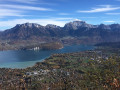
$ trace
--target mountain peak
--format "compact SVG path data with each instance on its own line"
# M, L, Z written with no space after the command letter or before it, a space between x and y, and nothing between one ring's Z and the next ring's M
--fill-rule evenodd
M101 29L111 29L110 25L100 24L99 27Z
M87 23L84 21L72 21L74 22L69 22L72 24L76 26L82 26L80 25Z
M29 23L19 24L14 27L10 29L0 33L0 35L1 39L5 39L2 37L5 37L7 39L22 39L20 40L35 38L40 38L41 41L43 39L44 41L46 37L48 38L49 37L57 37L55 38L70 36L78 36L76 37L80 36L80 37L85 35L86 36L95 36L95 37L97 36L99 40L99 37L103 37L100 40L106 36L108 36L105 38L108 38L110 36L112 40L113 40L111 36L115 37L115 39L117 35L118 37L120 33L120 24L115 24L107 25L103 24L97 25L87 24L87 23L83 21L77 21L79 20L71 22L70 22L66 24L65 25L64 27L60 27L56 25L51 24L45 25L47 26L42 26L38 24L34 23ZM116 34L112 33L114 32L118 32ZM49 39L46 39L46 41L47 40ZM41 38L42 36L42 39L41 39ZM51 40L53 40L52 38ZM58 40L57 38L56 40Z
M48 24L47 23L46 28L58 28L59 26L52 24Z
M87 24L85 21L75 20L72 22L68 22L70 23L65 24L64 28L69 29L77 30L79 28L84 28L82 27L89 28L94 28L94 26L90 24Z
M29 27L38 27L42 26L36 23L32 23L26 22L28 23L18 24L16 26Z

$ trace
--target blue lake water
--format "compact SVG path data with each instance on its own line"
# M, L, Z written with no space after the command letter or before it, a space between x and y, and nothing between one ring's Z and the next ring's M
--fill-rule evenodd
M58 53L67 53L76 52L88 50L93 50L94 48L94 46L88 45L74 45L70 46L66 46L62 49L56 50L43 50L37 51L29 50L23 51L25 50L21 51L22 50L18 51L20 50L16 51L0 51L0 68L5 68L3 67L8 68L24 68L32 66L37 62L41 62L42 61L46 58L53 54Z

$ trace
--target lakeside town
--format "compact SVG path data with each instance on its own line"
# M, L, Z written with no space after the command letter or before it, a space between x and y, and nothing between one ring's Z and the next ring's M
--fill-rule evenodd
M0 71L0 89L3 90L80 90L89 90L93 89L100 90L119 90L120 88L120 49L118 48L97 48L96 50L92 50L80 52L73 53L55 54L51 55L50 57L46 59L42 62L37 62L33 67L29 67L24 69L19 69L1 68Z
M0 90L120 90L120 0L0 0Z

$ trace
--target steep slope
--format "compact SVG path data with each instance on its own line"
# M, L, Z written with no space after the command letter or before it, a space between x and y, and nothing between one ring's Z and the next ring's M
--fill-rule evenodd
M62 29L60 27L53 25L49 25L43 26L38 24L32 23L26 23L24 24L19 24L12 28L3 32L2 35L3 38L10 39L28 39L32 37L45 37L46 36L47 37L60 36L59 33L60 35L59 31Z
M59 41L64 43L65 42L69 44L70 43L84 43L82 42L90 43L105 42L116 41L120 41L120 24L116 24L106 25L103 24L97 25L88 24L84 21L73 21L73 22L66 23L64 27L57 26L55 25L49 24L45 26L40 25L35 23L29 23L19 24L14 27L10 29L0 33L0 38L2 41L7 40L18 40L16 41L25 40L30 40L38 42L51 42L55 41L59 42Z
M96 28L96 26L89 24L88 24L84 21L72 21L74 22L70 22L66 24L65 23L64 29L67 30L76 30L82 28L89 28L87 29L92 28Z

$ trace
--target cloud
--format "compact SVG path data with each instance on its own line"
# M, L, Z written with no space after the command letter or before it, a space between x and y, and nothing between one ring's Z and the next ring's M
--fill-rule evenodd
M106 13L104 14L111 15L120 15L120 13Z
M71 15L68 13L59 13L59 15Z
M82 20L76 19L71 20L74 21L80 21Z
M32 10L34 10L34 12L37 11L55 11L53 9L47 8L37 7L31 6L21 5L17 5L5 4L1 4L0 7L0 18L4 18L10 16L8 17L12 16L13 18L13 16L20 17L26 16L30 16L30 13L29 15L25 15L28 13Z
M84 10L86 11L79 10L76 12L81 13L91 13L104 12L116 10L120 9L120 7L114 7L110 5L99 5L99 8L93 8L90 10Z
M113 23L117 21L115 21L103 21L107 23Z
M96 17L79 17L82 18L98 18Z
M11 5L7 4L4 4L0 5L0 7L4 8L8 8L21 9L28 10L32 10L45 11L55 11L53 9L40 7L29 6L23 5Z
M41 25L45 25L44 26L48 24L54 24L59 26L63 26L73 18L49 18L47 19L16 19L12 20L0 21L0 28L2 29L4 27L8 27L6 29L12 28L13 27L17 24L22 24L27 22L32 23L37 23Z
M43 0L0 0L1 3L15 3L28 4L39 4L52 5L56 5L56 3L46 2Z
M0 18L3 18L9 16L14 16L21 17L26 16L21 14L24 12L21 11L8 9L0 9Z
M1 0L1 2L6 2L4 1L8 2L12 2L23 3L27 3L32 4L37 2L39 0Z
M72 20L74 18L50 18L52 19L59 20L64 20L62 21L66 20L64 21L68 20Z

